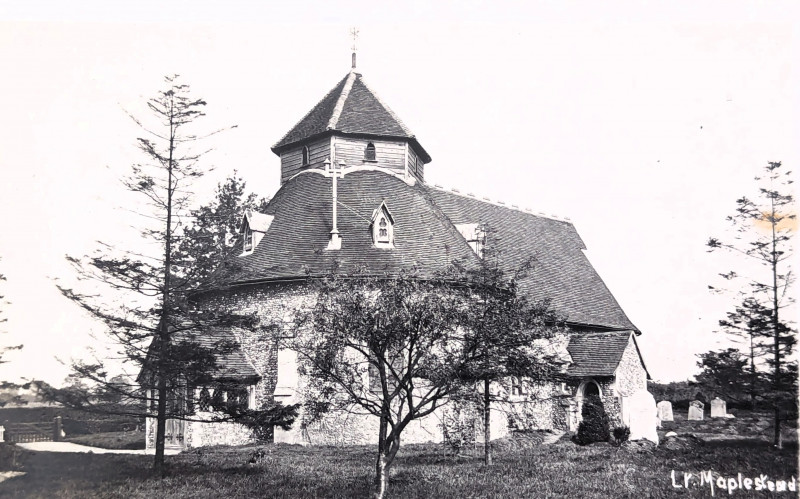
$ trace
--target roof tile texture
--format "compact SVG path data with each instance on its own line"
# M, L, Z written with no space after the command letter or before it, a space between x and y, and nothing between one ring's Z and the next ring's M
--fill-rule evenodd
M620 331L616 332L593 333L571 336L567 349L572 358L572 362L568 368L567 375L575 377L604 376L613 376L631 337L631 331Z
M453 224L478 223L487 225L490 231L489 238L493 238L497 248L501 253L501 260L509 272L518 269L529 257L533 259L534 269L520 282L521 288L531 298L537 300L550 298L553 308L566 316L569 322L588 325L596 325L623 329L636 329L590 263L584 253L585 245L571 223L523 212L516 209L495 205L473 198L434 188L428 188L430 196Z
M272 147L273 151L318 135L330 130L351 134L414 138L413 134L391 110L364 82L360 73L351 73L344 78L319 102L277 143ZM346 97L340 109L336 108L341 97Z

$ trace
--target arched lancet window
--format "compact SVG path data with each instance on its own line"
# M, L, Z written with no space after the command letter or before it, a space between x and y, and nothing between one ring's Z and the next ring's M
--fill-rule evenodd
M379 227L378 242L389 243L388 224L385 217L381 215L379 222Z
M365 152L364 159L367 161L376 161L376 153L374 144L371 142L369 142L366 147Z
M373 242L376 247L383 248L392 248L394 241L393 232L394 220L384 202L380 207L373 212L371 231L372 231Z
M309 150L308 146L304 146L302 150L302 165L306 167L309 163Z

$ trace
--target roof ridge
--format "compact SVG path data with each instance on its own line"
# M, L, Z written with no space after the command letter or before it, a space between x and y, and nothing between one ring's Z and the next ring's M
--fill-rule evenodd
M521 208L515 204L509 205L502 201L496 201L486 197L479 198L471 193L464 193L457 189L453 188L446 188L438 184L426 184L428 187L469 199L519 212L548 219L559 222L572 224L570 217L561 217L554 215L548 215L542 212L534 212L529 208Z
M349 74L341 80L329 91L320 99L317 102L308 112L304 114L302 118L297 121L272 147L272 150L276 148L284 142L306 118L312 114L320 105L323 102L332 94L333 94L340 85L349 77L351 73L347 73Z
M406 134L408 135L408 138L415 138L415 135L384 101L381 98L366 82L363 77L360 73L356 73L358 78L364 86L384 109L387 113L391 115L392 117Z
M346 101L352 88L354 82L358 75L355 71L351 71L346 78L347 79L338 99L330 118L327 127L328 130L335 129L337 125Z

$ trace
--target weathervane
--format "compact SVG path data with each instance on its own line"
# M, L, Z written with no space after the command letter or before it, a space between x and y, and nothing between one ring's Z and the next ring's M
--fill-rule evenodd
M352 68L355 69L356 67L356 55L357 47L356 42L358 37L359 31L357 28L354 27L350 29L350 33L353 39L352 52Z

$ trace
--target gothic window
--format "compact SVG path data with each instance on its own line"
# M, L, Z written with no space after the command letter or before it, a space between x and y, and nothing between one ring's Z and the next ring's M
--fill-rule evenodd
M195 410L194 393L194 389L190 387L186 387L186 414L194 414Z
M204 386L200 392L198 404L198 409L204 412L209 411L211 404L211 396L208 389Z
M254 244L253 243L253 232L247 224L244 230L244 249L243 247L245 253L249 253L253 251Z
M389 243L388 228L388 224L385 217L381 215L379 223L379 233L378 242Z
M374 144L371 142L369 142L366 147L364 157L365 161L376 161L376 152Z
M511 377L511 395L527 395L527 390L523 381L522 378L516 377Z
M394 240L393 235L393 227L394 221L391 214L385 204L384 202L373 214L372 223L372 230L373 242L376 247L388 248L392 248Z
M309 163L309 150L308 146L303 146L302 151L302 166L307 166Z
M211 407L218 410L224 408L224 403L223 390L220 388L215 388L211 401Z

